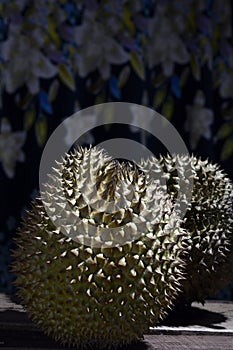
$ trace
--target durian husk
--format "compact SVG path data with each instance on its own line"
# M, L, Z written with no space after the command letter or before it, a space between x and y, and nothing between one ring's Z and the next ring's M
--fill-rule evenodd
M233 278L233 187L232 182L219 165L213 163L208 160L203 160L194 156L168 155L158 159L153 157L143 162L140 166L144 172L154 172L157 178L160 176L162 182L166 182L164 189L171 197L174 204L180 190L183 192L184 178L193 180L193 188L190 202L184 217L182 227L188 231L191 237L191 251L187 261L186 278L183 282L182 288L183 292L179 298L180 302L189 305L194 301L204 302L207 297L214 297L217 292L228 284ZM188 173L185 174L184 169L188 169Z
M84 220L96 227L115 227L113 234L121 232L121 241L118 237L112 245L97 245L103 238L100 231L98 236L88 236L88 229L81 232L78 220L74 224L72 236L65 232L60 220L60 227L56 226L47 212L41 197L34 200L30 209L25 216L16 239L17 247L14 252L14 269L18 294L30 317L44 332L63 344L80 348L95 346L99 348L108 348L130 343L139 339L147 332L149 327L155 325L167 315L180 291L181 283L184 277L185 264L184 257L188 249L188 235L181 225L179 217L173 210L173 206L169 196L162 191L157 181L148 181L147 176L135 166L113 160L99 148L84 149L79 148L66 156L52 175L52 181L47 187L48 195L55 196L58 207L46 204L52 214L59 210L58 214L62 217L66 208L61 201L61 190L80 221ZM133 222L137 229L134 237L126 231L127 223ZM103 212L104 204L108 210L107 217ZM95 172L95 183L90 175ZM62 188L56 187L60 183ZM73 235L76 229L77 236ZM119 207L122 202L124 207ZM90 200L91 204L85 201Z

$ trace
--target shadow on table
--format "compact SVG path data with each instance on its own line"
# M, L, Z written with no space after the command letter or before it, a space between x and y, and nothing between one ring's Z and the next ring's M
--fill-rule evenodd
M197 307L191 307L178 307L173 311L169 315L166 319L162 324L163 325L176 327L177 326L200 326L208 327L214 329L225 329L225 327L218 325L221 323L226 321L227 319L223 314L206 310L201 309Z

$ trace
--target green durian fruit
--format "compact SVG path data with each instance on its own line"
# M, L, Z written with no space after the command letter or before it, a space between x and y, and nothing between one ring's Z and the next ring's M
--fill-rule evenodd
M103 150L96 148L84 149L80 148L67 155L54 171L44 197L44 202L39 198L32 203L32 208L26 214L16 239L17 247L14 252L14 269L18 294L30 317L44 332L62 343L82 348L89 346L112 347L133 342L141 338L148 328L164 318L179 292L185 266L184 256L188 248L188 235L180 225L180 219L173 209L173 205L168 195L161 190L157 182L150 179L134 165L122 163L112 159ZM54 225L56 215L60 218ZM64 204L64 195L69 207Z
M157 158L153 157L141 163L140 168L146 173L153 174L167 184L164 187L166 192L170 194L174 204L182 187L184 200L185 200L184 179L192 179L193 183L193 188L191 196L190 204L185 214L182 226L190 233L192 242L191 248L191 252L187 261L186 278L183 283L183 294L180 300L185 303L189 304L193 301L198 301L203 303L206 298L214 295L222 288L233 279L233 186L231 181L218 165L212 163L208 160L202 160L194 156L167 155L169 156Z

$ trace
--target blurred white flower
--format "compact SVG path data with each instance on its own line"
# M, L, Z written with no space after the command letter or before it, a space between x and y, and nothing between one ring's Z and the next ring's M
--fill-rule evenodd
M26 84L31 94L36 94L40 91L39 80L41 78L51 78L57 73L57 69L51 62L40 50L40 46L44 42L38 38L38 33L32 33L27 37L24 35L12 35L0 46L0 54L5 61L4 70L2 71L7 93L13 93L18 88Z
M172 26L171 22L168 18L161 16L156 15L153 19L150 20L148 28L149 34L149 44L147 50L147 56L149 68L152 68L157 65L161 63L165 75L170 77L173 73L175 63L183 64L188 63L189 59L189 54L182 40L176 30Z
M14 177L16 161L23 162L25 159L25 155L21 149L25 141L26 137L26 131L21 131L11 132L11 127L8 120L5 117L2 121L0 137L0 159L3 168L6 174L10 178Z
M75 143L76 145L89 144L93 144L94 140L94 138L90 131L89 133L88 130L93 128L95 125L97 117L94 115L86 115L79 119L77 124L77 119L71 119L66 123L64 123L65 129L65 136L64 140L66 144L70 147ZM80 138L79 135L83 135Z
M79 49L74 63L77 67L78 72L81 77L85 77L97 68L105 81L110 77L111 69L111 64L123 64L129 60L129 55L116 40L112 37L110 29L106 28L102 23L96 20L93 13L86 11L85 17L82 25L75 28L75 43L81 48Z
M194 103L192 106L188 105L186 106L187 118L184 127L186 131L190 133L190 146L192 150L196 148L201 136L207 139L210 139L212 134L211 131L211 126L213 122L214 118L212 110L204 107L205 100L203 92L199 90L196 95L194 99Z
M130 104L130 108L132 115L132 123L129 127L131 131L132 132L136 132L141 131L137 128L141 128L143 130L148 130L148 129L153 118L154 113L153 110L149 109L148 110L148 114L147 112L145 116L145 108L139 105L132 104L131 106Z

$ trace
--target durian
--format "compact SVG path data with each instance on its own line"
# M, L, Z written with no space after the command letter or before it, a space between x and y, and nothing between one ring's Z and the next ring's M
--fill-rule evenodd
M188 231L191 237L191 250L187 261L186 278L183 282L183 295L179 298L184 304L189 304L193 301L198 301L203 303L207 297L213 296L228 283L233 279L233 186L231 181L225 173L220 169L219 165L211 163L209 160L203 160L194 156L170 155L158 158L152 157L140 163L140 169L146 173L153 173L166 182L165 191L170 194L174 204L179 191L184 184L184 179L192 179L193 183L193 187L190 204L187 208L183 221L182 227ZM184 173L187 168L187 174ZM182 174L185 175L183 179Z
M181 225L179 217L173 210L173 205L169 197L161 189L157 181L150 179L135 165L123 163L113 159L101 149L95 147L88 149L78 148L67 154L54 170L43 201L38 197L32 204L32 208L26 214L16 240L17 247L14 252L14 269L18 295L33 321L46 333L62 343L82 348L90 346L111 347L130 343L141 338L148 328L164 318L179 292L185 266L184 257L188 248L188 235ZM56 215L59 215L58 226L54 224ZM64 204L64 195L69 207ZM72 225L68 226L68 220L72 220ZM110 233L106 234L108 228Z

